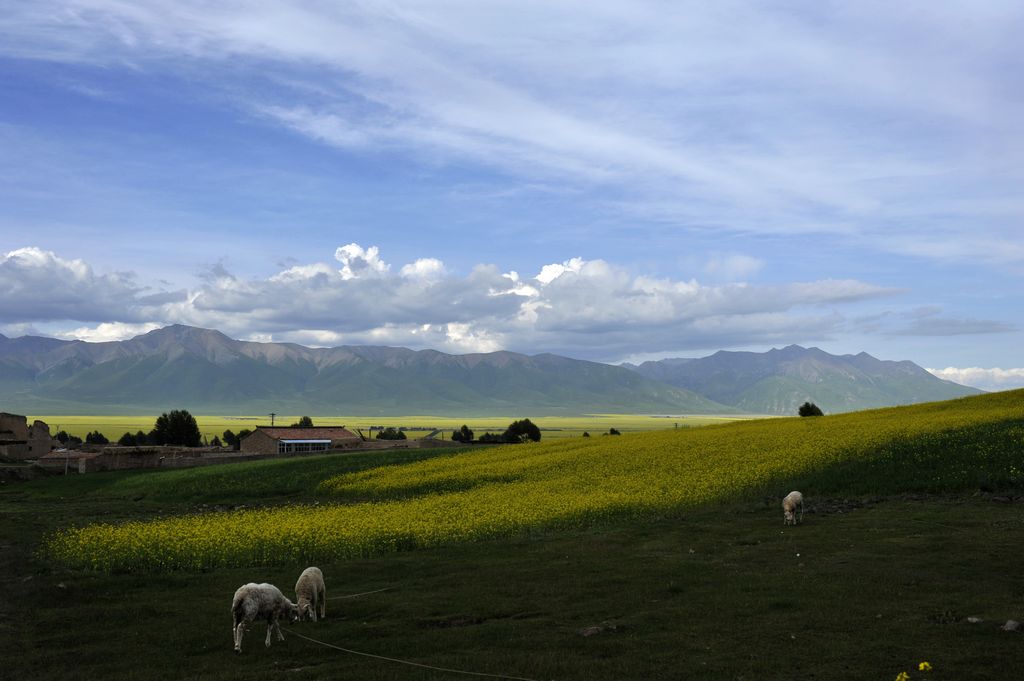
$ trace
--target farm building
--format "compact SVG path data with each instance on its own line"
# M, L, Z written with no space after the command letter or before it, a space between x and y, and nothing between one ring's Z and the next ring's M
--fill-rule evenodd
M242 439L240 447L242 452L269 455L282 455L312 452L354 447L361 443L361 438L343 427L332 426L316 427L273 427L257 426L256 430Z
M25 416L0 412L0 456L12 459L37 459L49 453L53 447L53 442L47 424L41 421L37 420L29 427Z

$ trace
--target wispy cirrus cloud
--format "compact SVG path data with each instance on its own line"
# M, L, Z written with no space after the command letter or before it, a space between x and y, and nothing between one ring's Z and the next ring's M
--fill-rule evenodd
M952 336L996 334L1011 333L1019 329L1017 324L999 320L989 320L973 318L955 318L947 316L941 306L933 305L916 308L898 316L906 322L889 331L890 335L907 336Z
M606 207L692 230L785 235L816 232L912 257L1019 265L1024 261L1017 232L1024 210L1016 197L1024 166L1024 104L1013 95L1024 59L1005 27L1024 24L1023 10L1011 3L931 5L926 12L893 4L809 5L781 10L750 2L661 4L617 1L526 6L513 2L326 5L312 2L244 2L217 6L186 0L126 3L107 0L35 2L11 9L0 22L0 52L14 57L157 70L184 70L201 81L211 65L273 82L273 88L226 87L240 109L320 143L363 154L396 152L425 164L473 162L532 181L590 188Z

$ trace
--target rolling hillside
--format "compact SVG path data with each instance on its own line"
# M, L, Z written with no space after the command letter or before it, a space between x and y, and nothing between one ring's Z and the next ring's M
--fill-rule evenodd
M711 503L765 494L780 497L793 487L820 495L930 493L1021 485L1024 480L1018 449L1024 430L1024 390L925 404L824 417L750 420L725 425L467 450L403 465L381 467L327 477L311 489L326 503L289 505L162 518L123 525L99 524L70 530L51 540L51 555L70 566L102 570L201 570L217 567L313 563L548 530L584 527L623 516L640 517L687 510ZM186 477L214 486L235 485L217 471L183 472L146 481L180 493ZM292 465L285 460L262 463L269 476Z

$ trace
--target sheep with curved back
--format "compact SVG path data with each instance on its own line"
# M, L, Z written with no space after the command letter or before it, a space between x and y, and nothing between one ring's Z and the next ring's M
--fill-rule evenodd
M792 491L782 500L782 506L784 513L784 525L795 525L802 520L803 510L803 495L798 491ZM799 507L799 521L796 513Z
M278 640L284 640L279 624L281 618L285 618L292 622L299 621L299 608L282 594L276 586L266 583L247 583L235 591L232 604L234 647L236 652L240 653L244 632L247 626L257 620L265 620L268 626L265 644L268 648L271 644L271 632L276 628Z
M316 567L308 567L303 571L295 585L296 601L300 618L304 620L308 619L314 622L325 617L326 597L325 585L322 571Z

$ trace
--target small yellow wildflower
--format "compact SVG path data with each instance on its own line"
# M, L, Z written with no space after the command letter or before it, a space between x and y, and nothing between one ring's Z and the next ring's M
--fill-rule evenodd
M895 680L896 681L909 681L910 677L908 673L905 671L901 671L897 676Z
M921 661L918 666L919 671L932 671L932 665L926 661Z

